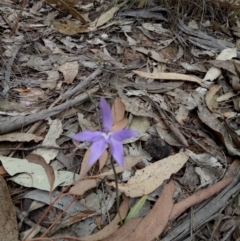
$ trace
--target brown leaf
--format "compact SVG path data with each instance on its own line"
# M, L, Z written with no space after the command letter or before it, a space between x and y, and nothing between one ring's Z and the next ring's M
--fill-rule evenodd
M84 180L80 180L74 183L74 186L69 190L69 194L81 196L84 195L85 192L97 186L98 184L101 180L102 179L82 179Z
M3 177L1 175L0 178L0 211L1 215L0 222L0 240L18 241L18 235L19 237L15 208L12 202L7 185Z
M101 157L99 159L99 173L105 165L108 159L108 152L109 151L105 150Z
M206 96L206 102L207 106L211 112L216 112L218 107L218 103L216 99L217 99L218 95L217 94L220 90L223 87L220 85L214 85L207 91Z
M112 126L111 131L116 131L124 129L128 124L128 119L125 118L121 120L116 123Z
M55 180L55 175L53 167L47 164L43 157L39 156L41 155L34 154L30 154L26 156L26 158L28 161L28 162L37 164L42 166L44 169L48 178L48 179L50 186L50 192L54 191L53 190L53 188Z
M171 214L173 206L173 195L175 187L174 183L172 180L167 184L165 185L162 192L160 196L148 214L143 218L139 224L133 231L129 233L125 240L130 241L150 241L154 240L160 236L160 235L164 230L169 220L169 218ZM114 239L114 241L119 241L122 239Z
M123 102L122 102L120 98L116 97L112 106L113 123L114 124L115 124L123 119L124 119L125 113L125 106Z

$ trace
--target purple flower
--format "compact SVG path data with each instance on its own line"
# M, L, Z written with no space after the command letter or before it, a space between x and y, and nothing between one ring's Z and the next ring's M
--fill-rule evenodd
M88 161L88 165L91 166L99 159L105 150L108 144L109 145L112 155L116 162L122 167L124 166L124 160L123 156L124 154L122 141L129 138L134 137L138 135L138 133L129 129L125 129L118 131L110 131L113 124L113 120L112 113L110 107L105 99L101 96L100 104L100 108L102 119L103 131L84 131L76 134L71 138L78 141L87 141L92 142L90 149L90 156Z

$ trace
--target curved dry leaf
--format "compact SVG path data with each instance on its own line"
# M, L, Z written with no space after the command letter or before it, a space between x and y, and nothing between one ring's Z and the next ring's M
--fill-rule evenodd
M64 77L64 82L68 84L72 84L73 82L73 81L77 75L78 74L78 70L79 66L78 61L75 61L71 62L67 62L57 68L59 71L63 73Z
M189 157L189 152L181 152L158 161L140 170L136 170L135 176L129 179L128 183L124 184L118 184L118 189L123 192L128 196L133 197L137 197L149 194L162 184L165 180L169 179L171 175L181 169L182 167L187 161ZM111 182L112 183L106 183L115 187L115 183Z
M103 25L113 18L114 15L119 9L120 8L115 6L106 12L104 13L98 18L94 21L88 24L82 25L80 25L68 20L66 24L63 24L58 22L54 22L53 27L53 29L63 34L68 35L74 35L80 33L85 33L98 30L97 29L97 28Z
M134 230L129 229L125 227L125 230L129 231L129 235L125 236L125 240L130 241L150 241L154 240L159 237L164 230L169 220L173 207L173 197L175 186L172 180L167 184L165 185L162 192L160 196L148 214L142 219ZM125 225L119 229L118 233L119 235L111 240L118 241L124 240L121 238L121 229L123 229ZM129 222L126 226L132 226L133 224ZM135 224L137 220L136 219Z
M112 106L113 123L113 125L122 120L123 118L124 120L125 112L125 106L124 104L118 96L117 99L116 97Z
M120 219L118 214L116 214L115 218L106 226L100 231L92 235L86 237L80 238L78 238L78 240L85 241L98 241L108 237L113 233L119 228ZM129 208L129 199L125 196L123 196L123 201L119 209L120 214L122 219L125 219L126 216Z
M218 119L214 117L210 111L205 107L201 106L202 107L198 107L198 115L201 121L207 125L208 127L212 129L220 140L226 147L230 155L235 155L240 156L240 151L234 147L233 143L225 127Z
M201 79L195 76L182 74L174 73L167 73L163 72L155 73L150 73L134 70L133 71L134 73L142 77L153 79L157 79L174 80L181 80L186 81L193 82L197 83L203 87L204 87L204 84Z
M18 231L18 227L15 209L14 205L13 205L11 197L6 183L3 177L1 175L0 177L0 211L1 215L0 222L0 240L4 240L19 241L18 237L19 235Z
M219 92L222 87L221 85L214 85L207 91L206 96L206 104L210 111L212 112L216 112L216 111L218 107L217 97L218 97L217 93Z

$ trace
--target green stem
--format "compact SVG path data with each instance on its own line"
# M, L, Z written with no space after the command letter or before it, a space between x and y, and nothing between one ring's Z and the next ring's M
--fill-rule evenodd
M118 183L118 179L114 164L112 157L111 159L111 163L114 174L115 179L116 191L116 200L117 212L119 216L121 227L123 224L123 222L120 211L119 210L119 202L120 204L119 199L120 199L119 194Z

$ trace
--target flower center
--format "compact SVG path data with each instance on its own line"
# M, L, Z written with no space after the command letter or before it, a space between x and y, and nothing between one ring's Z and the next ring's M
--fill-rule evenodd
M106 142L109 143L110 139L112 135L112 133L110 132L106 132L108 133L105 132L103 133L102 134L102 135Z

